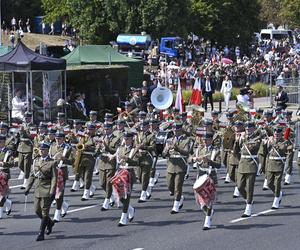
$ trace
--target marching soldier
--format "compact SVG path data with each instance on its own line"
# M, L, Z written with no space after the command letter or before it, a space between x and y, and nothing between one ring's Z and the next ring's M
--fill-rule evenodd
M159 118L159 114L154 108L153 104L150 102L148 102L147 105L147 115L146 119L148 120L152 120L157 119Z
M142 185L142 189L140 197L138 201L140 203L146 202L146 201L151 197L147 195L147 190L150 178L150 173L153 163L154 159L153 158L153 153L155 149L155 134L154 134L149 131L149 120L145 120L140 124L141 132L137 134L136 142L139 149L139 165L137 169L138 177L139 180Z
M81 199L83 201L87 200L91 197L93 197L96 188L95 187L92 183L93 171L95 163L96 143L95 132L96 128L95 124L91 123L90 122L87 126L87 133L82 139L79 143L82 143L83 148L81 152L81 156L79 160L79 164L78 169L76 173L76 181L79 181L79 176L83 176L84 184L84 191L83 195Z
M51 152L49 152L50 157L58 162L57 169L57 180L55 200L56 200L56 208L53 220L55 222L59 222L61 217L64 217L67 213L69 205L64 199L65 184L68 179L68 165L72 165L74 161L72 157L72 149L70 145L65 142L65 134L61 132L57 132L55 135L56 142L54 144L51 148Z
M54 127L56 130L63 131L65 128L66 127L70 126L66 123L65 118L66 120L65 115L65 113L61 112L58 112L57 115L57 123L54 124Z
M284 139L282 133L283 133L282 128L278 127L274 129L274 138L270 137L264 145L266 148L265 152L267 152L266 161L266 165L264 166L266 174L268 187L271 189L275 196L273 202L272 209L278 209L282 198L281 184L285 163L286 155L288 154L288 150L289 142Z
M137 150L134 146L133 137L133 133L129 132L125 132L124 137L124 143L117 150L115 156L120 169L126 169L128 172L130 181L123 184L129 188L126 195L118 198L123 203L122 214L118 226L122 227L128 224L128 220L130 223L134 218L135 213L135 209L130 205L131 192L133 185L135 181L135 176L134 167L139 165L139 160L137 156Z
M205 133L202 138L203 138L204 142L204 147L197 147L194 154L193 161L197 163L197 168L198 174L197 176L199 177L205 174L208 174L212 179L215 185L217 185L218 181L217 180L217 173L216 169L219 169L221 166L221 160L220 149L212 145L213 133ZM203 206L203 210L206 216L203 228L203 230L207 230L211 228L211 220L213 213L212 203L210 207L207 206ZM213 201L210 202L213 203Z
M136 88L134 91L133 96L130 101L130 103L134 106L132 107L139 109L137 110L141 110L142 108L141 92L141 88Z
M230 177L230 180L237 185L237 172L238 166L240 159L240 150L235 150L235 146L236 147L241 144L240 143L241 138L241 133L244 133L244 126L243 128L244 123L241 121L236 121L234 124L234 132L233 136L235 137L232 148L228 155L228 173ZM236 198L240 196L240 194L237 186L236 185L234 190L233 197L234 198Z
M255 134L255 123L251 122L246 122L245 125L246 134L238 134L236 140L240 142L234 146L235 153L240 152L241 157L239 163L237 171L237 183L239 191L242 196L246 201L246 207L244 213L241 217L250 217L252 212L252 208L254 187L258 165L258 152L261 142L261 138Z
M9 198L8 200L9 188L8 184L10 177L10 168L13 167L13 162L11 161L12 151L8 148L5 145L6 140L6 136L2 135L0 135L0 185L0 198L1 196L0 203L0 219L2 218L3 214L3 210L4 206L5 208L6 215L10 215L12 206L12 202Z
M105 193L105 199L101 207L101 211L105 211L109 209L109 205L114 205L114 198L112 192L112 185L109 180L114 176L116 169L116 160L114 156L117 150L120 145L120 141L117 136L113 132L113 124L104 122L104 127L105 135L102 142L100 140L98 148L99 160L100 183Z
M285 119L287 123L287 127L285 131L286 135L284 135L288 138L284 138L288 141L288 152L286 162L286 168L285 172L286 172L284 181L284 185L289 185L291 182L291 178L293 167L293 161L295 149L294 147L295 137L295 128L296 122L292 121L292 111L285 111L284 113Z
M48 128L47 124L46 124L42 122L39 125L38 129L38 133L36 137L35 137L33 141L34 145L34 148L38 148L40 143L46 140ZM33 152L33 158L37 157L36 156L36 152Z
M152 188L155 187L153 186L157 184L159 176L160 176L159 172L156 171L156 166L158 158L158 154L156 146L156 144L155 145L155 149L153 152L153 162L150 174L149 185L148 183L147 193L147 197L151 198ZM153 139L155 143L156 143L156 137L159 131L159 121L157 120L150 120L149 123L150 127L150 131L153 135Z
M36 241L40 241L44 240L44 234L47 226L46 234L48 235L51 234L54 223L49 216L50 209L52 200L54 200L57 177L56 166L56 162L48 156L50 146L46 143L42 143L39 147L40 151L40 155L34 162L29 181L25 191L25 195L27 196L35 181L35 190L34 197L35 195L34 204L35 212L41 220L40 231L36 240Z
M192 136L193 128L192 124L189 123L187 119L187 112L182 112L181 117L180 115L181 119L183 126L182 125L183 133L185 134L189 137L191 137Z
M33 147L33 141L30 132L30 127L33 126L32 121L32 113L28 112L25 112L24 117L25 121L24 122L21 126L20 132L20 142L17 149L18 153L18 166L24 174L24 182L22 186L21 185L21 189L25 189L28 183L32 161Z
M172 125L174 136L171 140L167 142L163 152L162 156L168 158L167 163L167 183L169 191L171 196L175 195L174 204L170 214L175 214L179 212L183 205L184 198L182 195L182 190L185 177L187 170L187 159L191 151L190 144L190 140L187 136L183 134L182 127L182 123L179 122Z
M116 129L113 133L117 136L118 140L122 143L124 134L126 131L125 129L126 121L122 119L120 119L116 121L117 127L117 131Z
M220 123L219 116L219 112L215 110L214 109L211 113L213 124L213 129L216 131L220 130Z
M0 125L0 135L2 135L6 137L5 146L7 148L13 152L13 155L15 155L17 148L18 142L18 138L16 136L10 135L9 134L9 127L7 123L1 122Z

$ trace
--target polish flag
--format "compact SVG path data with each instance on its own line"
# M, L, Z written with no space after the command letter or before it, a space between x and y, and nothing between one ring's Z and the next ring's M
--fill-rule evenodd
M202 101L201 83L201 81L199 77L197 77L195 81L193 89L192 94L190 101L190 104L199 105L201 105Z
M181 87L180 83L179 81L177 91L175 104L175 108L179 109L179 110L181 114L184 110L184 99L183 99Z

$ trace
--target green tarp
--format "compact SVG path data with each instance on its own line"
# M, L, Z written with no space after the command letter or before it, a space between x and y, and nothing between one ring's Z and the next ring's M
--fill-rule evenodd
M62 58L67 60L67 66L77 65L94 64L107 65L112 64L124 65L129 67L128 74L128 87L136 87L141 86L143 79L143 61L127 57L119 53L113 48L109 45L87 45L85 46L80 46L75 49L69 54Z
M6 54L12 50L12 48L8 46L0 46L0 56L2 56Z

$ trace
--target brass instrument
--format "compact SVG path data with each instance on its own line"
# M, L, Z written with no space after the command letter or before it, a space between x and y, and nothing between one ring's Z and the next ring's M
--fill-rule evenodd
M82 155L82 152L85 148L85 144L87 141L88 136L87 135L83 137L82 136L79 142L76 146L76 151L74 165L74 169L75 175L79 173L79 166Z

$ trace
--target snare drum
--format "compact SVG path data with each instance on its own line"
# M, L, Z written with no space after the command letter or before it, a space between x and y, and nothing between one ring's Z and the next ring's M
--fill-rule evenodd
M114 192L117 196L117 199L121 199L122 198L126 199L127 197L131 192L131 185L132 181L131 174L127 169L119 169L111 179L110 181L113 187L114 191Z
M215 198L216 192L216 188L214 182L209 176L209 175L206 174L199 177L194 184L193 187L195 194L196 202L202 207L204 206L211 207L212 204Z

